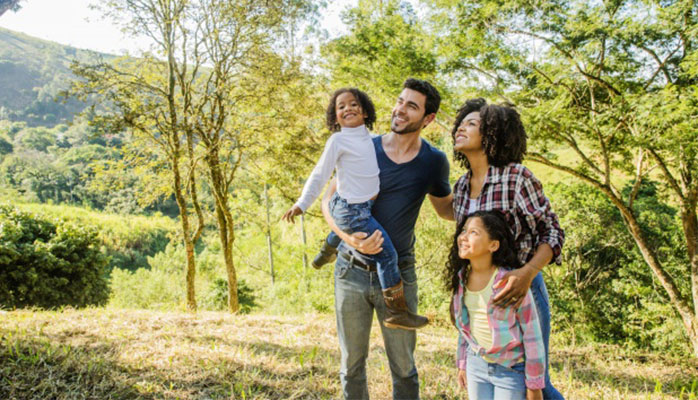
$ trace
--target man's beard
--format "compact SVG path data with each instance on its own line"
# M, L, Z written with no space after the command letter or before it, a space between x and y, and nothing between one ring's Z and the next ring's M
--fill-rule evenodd
M419 130L424 127L423 126L424 118L421 119L421 120L411 123L405 126L399 131L394 128L391 125L391 130L398 135L409 134Z

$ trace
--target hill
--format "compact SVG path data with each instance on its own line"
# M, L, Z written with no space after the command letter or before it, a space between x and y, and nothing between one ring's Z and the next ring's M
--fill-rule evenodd
M240 315L212 312L193 314L107 309L0 312L0 398L35 399L105 399L328 399L341 397L339 382L339 356L333 314L319 314L292 316L275 316L262 314ZM618 346L579 347L557 341L552 344L552 380L568 399L694 399L698 380L695 362L633 352ZM453 328L432 325L419 331L416 359L420 374L421 394L424 399L459 399L465 396L457 387L454 360L456 334ZM391 397L390 373L378 326L374 320L367 366L371 399L387 399Z
M112 56L62 45L8 30L0 27L0 120L23 121L30 126L51 126L72 121L74 115L83 110L84 104L73 99L66 102L56 101L56 97L60 90L67 88L68 84L74 77L69 67L73 59L85 61L101 56L108 58Z

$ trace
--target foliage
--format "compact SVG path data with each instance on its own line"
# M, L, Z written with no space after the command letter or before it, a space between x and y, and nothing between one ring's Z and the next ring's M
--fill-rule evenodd
M88 226L99 227L98 234L100 250L109 259L108 272L115 268L131 270L148 267L147 257L163 251L176 230L174 221L169 218L160 216L127 216L103 213L72 206L14 202L14 206L23 212L41 214L48 216L52 219L63 220L78 226Z
M45 218L22 212L3 204L0 209L0 304L4 308L11 308L33 306L45 308L52 308L67 305L78 307L105 304L108 296L108 288L106 278L107 259L99 250L99 242L96 230L59 220L51 221Z
M657 282L646 266L623 222L621 214L603 194L588 186L577 183L572 185L558 184L547 186L546 190L555 206L562 226L566 228L566 237L563 266L550 266L546 277L553 310L554 325L569 328L564 330L584 340L621 343L627 346L688 355L690 351L686 345L687 341L679 317L670 305L666 294L656 290ZM681 233L676 223L676 210L657 201L655 184L646 181L638 198L642 226L654 240L654 244L662 253L662 258L677 266L686 265L681 240Z

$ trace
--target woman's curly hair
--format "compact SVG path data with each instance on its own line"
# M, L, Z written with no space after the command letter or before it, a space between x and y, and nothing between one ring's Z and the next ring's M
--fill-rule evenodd
M522 267L516 253L515 241L504 214L501 211L495 210L490 211L477 211L465 218L459 223L454 236L448 259L446 263L445 277L445 286L452 294L456 293L459 287L459 281L458 274L463 268L463 281L467 282L470 269L470 264L469 260L460 258L458 252L458 237L462 232L468 219L473 218L480 218L491 240L495 240L499 241L499 248L492 254L492 264L500 267L510 269L516 269Z
M326 111L326 127L332 132L337 132L341 130L341 128L337 121L336 114L336 101L339 95L347 92L352 93L359 103L363 111L367 116L364 120L365 126L371 131L376 120L375 107L369 96L364 92L356 88L342 88L335 91L332 96Z
M511 104L494 105L489 104L482 98L474 98L466 101L459 110L452 131L452 138L455 146L455 136L459 126L467 115L473 112L479 112L481 121L480 130L482 137L482 144L490 165L501 167L511 163L521 163L526 152L527 135L524 128L519 114ZM454 149L454 159L466 168L470 167L465 155Z

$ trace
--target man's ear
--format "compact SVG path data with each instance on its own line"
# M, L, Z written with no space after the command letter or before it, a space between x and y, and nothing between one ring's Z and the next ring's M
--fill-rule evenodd
M492 240L489 246L489 250L493 253L497 251L498 250L500 246L500 242L497 240Z
M437 113L432 113L428 115L427 115L424 120L423 128L427 127L430 123L434 121L436 114Z

